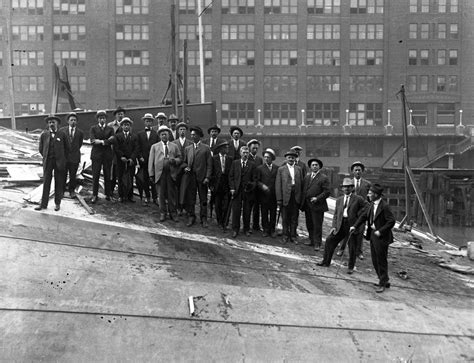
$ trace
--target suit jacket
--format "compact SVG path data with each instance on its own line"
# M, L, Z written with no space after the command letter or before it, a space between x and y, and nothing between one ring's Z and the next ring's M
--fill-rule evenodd
M176 140L179 136L178 135L178 130L174 130L173 132L170 127L171 133L169 133L169 137L168 141L172 142Z
M114 141L114 129L105 125L103 131L99 125L93 125L90 130L90 139L92 143L91 160L100 160L104 157L112 160L113 156L113 152L111 146ZM105 145L96 145L92 142L95 140L103 140Z
M242 163L241 159L232 161L231 168L229 174L229 186L230 190L235 190L236 195L243 192L253 195L255 190L256 182L256 175L255 171L256 167L254 163L248 160L245 168L242 168Z
M309 170L307 164L300 160L299 160L294 164L300 167L302 171L303 178L308 174ZM282 165L286 165L287 162L285 160L282 164Z
M195 150L193 143L185 148L184 164L185 164L184 168L189 167L196 175L197 181L202 183L206 177L210 180L212 171L212 158L210 148L209 146L200 142Z
M284 165L278 168L277 175L275 183L275 190L276 194L277 202L281 202L283 206L287 206L290 199L291 193L291 176L287 165ZM301 169L299 166L295 165L295 199L297 204L300 205L302 201L302 195L303 177Z
M135 162L138 155L138 136L130 131L129 136L127 140L124 133L118 133L115 137L116 141L114 150L118 161L122 157L126 157L127 159L131 159Z
M148 165L148 162L150 154L151 146L156 143L160 141L159 135L158 134L155 130L151 130L149 138L147 138L147 135L146 130L142 130L137 134L138 140L138 158L144 158L146 165Z
M263 158L257 155L254 158L252 154L249 155L249 160L253 161L257 167L263 164Z
M177 145L180 151L182 158L184 159L185 152L185 148L188 146L193 144L193 143L190 139L186 138L184 143L183 146L182 146L180 141L178 137L177 139L172 142ZM184 165L185 164L181 164L182 169Z
M362 196L363 198L367 200L367 196L369 189L371 185L370 181L362 178L360 180L360 184L359 188L355 188L354 192L358 195Z
M389 244L393 242L393 238L392 229L395 224L395 218L388 204L384 200L380 200L379 204L374 217L373 222L377 231L381 232L381 239ZM367 221L367 235L366 237L369 241L373 230L372 232L371 219L371 214L373 214L373 208L374 204L372 202L369 207L365 211L358 219L354 226L357 229Z
M215 145L216 145L224 141L224 139L218 136L217 136L215 141ZM211 143L211 138L209 138L211 137L207 138L201 141L204 142L202 143L209 145L210 147ZM212 152L212 147L211 150Z
M365 199L355 193L351 193L349 201L347 207L348 222L350 226L354 225L362 214L366 213L366 208L368 204ZM335 211L333 216L332 227L336 229L335 234L338 233L342 225L343 220L344 202L345 194L336 199L336 204ZM357 233L363 232L363 228L358 228Z
M156 143L151 146L148 163L148 172L151 178L153 176L156 184L160 180L165 162L168 162L165 158L165 150L164 145L162 141ZM170 174L172 179L175 180L179 172L182 159L182 156L179 149L177 145L171 142L168 142L168 153L169 159L167 160L176 159L174 164L169 163L170 169Z
M58 170L65 170L67 157L69 150L68 137L62 130L57 130L55 134L54 139L52 139L49 128L48 130L44 130L40 136L39 143L39 151L43 158L43 171L45 171L46 165L50 144L52 141L54 144L54 152L55 156L56 166Z
M69 136L69 125L59 129L67 135L67 139L69 147L69 151L67 155L67 162L79 164L81 160L81 154L80 150L83 144L84 136L83 131L76 126L75 129L74 136L71 141L71 139Z
M234 159L232 160L240 160L241 158L240 154L240 150L242 146L246 146L246 143L240 139L239 140L239 145L238 150L235 149L234 144L234 140L232 137L229 141L229 150L228 155Z
M114 134L117 134L123 131L122 128L116 120L110 121L112 122L107 123L107 126L112 128L114 132Z
M311 173L307 174L304 179L304 195L303 208L308 207L313 211L324 212L329 211L326 199L330 196L330 185L328 177L320 171L312 180L311 177ZM311 197L315 197L318 199L314 202L310 202Z
M257 193L261 193L263 184L270 188L268 195L271 196L276 197L275 190L275 183L277 175L278 170L278 166L272 162L272 170L270 171L268 167L264 164L257 166L256 171L256 179L259 191Z
M224 172L223 174L222 170L221 161L219 152L212 157L212 164L211 185L215 191L223 191L227 192L229 188L228 183L228 178L233 161L228 155L225 155Z

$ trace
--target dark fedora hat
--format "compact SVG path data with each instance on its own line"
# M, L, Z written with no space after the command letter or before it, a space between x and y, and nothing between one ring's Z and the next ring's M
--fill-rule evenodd
M295 158L299 156L298 155L294 150L291 150L287 151L284 155L284 157L290 156L294 156Z
M209 135L212 130L217 130L219 134L221 131L221 130L218 125L213 125L215 126L211 126L207 131Z
M124 112L126 112L125 109L120 106L116 107L118 108L113 112L113 115L115 115L120 112L126 113Z
M189 128L190 132L194 131L198 133L201 136L199 137L203 137L204 134L202 130L199 126L192 126Z
M323 163L320 159L316 158L312 158L310 159L309 159L307 164L308 164L309 167L311 167L312 162L316 161L319 165L320 169L321 168L323 167Z
M222 147L229 146L229 142L225 141L222 141L214 146L212 151L215 153L219 151Z
M78 117L76 112L69 112L66 118L66 120L69 120L70 117L75 117L77 119Z
M56 120L58 123L59 124L61 123L61 119L57 116L50 114L52 115L48 115L45 119L46 124L49 120Z
M369 190L376 194L380 196L383 195L384 188L379 184L377 183L375 183L370 186Z
M239 131L241 137L242 137L244 133L243 133L242 129L237 126L231 126L230 129L230 134L232 135L234 131L237 131L235 130Z
M360 166L364 172L365 168L365 165L360 161L354 161L356 162L352 163L350 171L351 169L351 171L355 168L353 167Z

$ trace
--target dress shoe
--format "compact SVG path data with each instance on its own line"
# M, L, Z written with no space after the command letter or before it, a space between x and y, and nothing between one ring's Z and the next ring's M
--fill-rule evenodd
M363 254L359 254L358 257L360 260L364 260L364 255Z
M165 216L160 216L159 222L160 220L160 222L164 222L166 220Z
M97 196L93 196L91 200L91 203L94 204L97 202L98 198Z
M129 198L128 201L132 203L133 203L137 202L132 198Z
M187 227L191 227L195 222L195 218L193 217L189 217L188 219L188 223L186 225Z
M277 236L276 232L272 232L271 235L272 238L276 238Z
M338 256L342 256L343 252L343 250L338 250L340 251L337 251L336 255Z
M246 231L245 234L248 238L249 237L251 236L251 231Z
M34 210L39 211L43 209L46 209L46 207L44 207L40 205L40 206L35 207Z
M385 286L385 288L390 288L391 286L391 284L390 283L386 283ZM380 287L380 284L378 283L373 283L374 286L379 287Z
M269 235L267 232L263 232L262 235L262 237L268 237Z
M71 199L75 199L77 197L75 192L70 192L70 197Z
M59 211L60 209L60 205L58 204L56 204L54 209L55 211Z
M178 216L182 216L183 212L182 210L178 210L177 213Z
M107 201L111 201L111 197L110 196L106 196L105 200Z
M329 267L329 265L325 263L322 261L315 264L318 266L325 267Z
M282 238L282 243L285 244L289 242L289 238L290 237L286 236Z
M176 215L170 215L170 220L176 223L180 222L178 221L180 220L178 220Z
M237 231L233 231L232 236L232 238L236 238L238 234L238 232Z
M320 247L319 246L315 246L314 249L314 251L320 251Z
M121 203L125 203L125 199L121 197L119 197L119 202Z
M315 244L311 241L307 241L309 242L305 242L304 245L308 246L312 246Z
M353 274L354 270L352 269L348 269L347 272L347 274Z
M208 224L207 219L203 218L201 224L202 222L202 227L204 228L208 228Z
M374 291L377 293L381 293L385 291L385 286L380 286Z

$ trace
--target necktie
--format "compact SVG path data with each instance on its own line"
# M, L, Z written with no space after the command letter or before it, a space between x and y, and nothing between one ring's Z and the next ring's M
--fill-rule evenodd
M344 209L347 208L349 197L350 196L345 196Z
M373 223L374 219L374 204L371 204L371 206L369 212L369 225L370 227Z
M214 147L215 143L215 139L213 138L211 138L211 149Z
M242 168L245 168L246 166L246 162L242 162Z
M224 175L225 171L225 156L221 155L221 166L222 172Z
M168 147L166 142L164 145L165 151L165 158L167 158L169 153Z
M314 173L311 174L311 179L314 179L316 174Z

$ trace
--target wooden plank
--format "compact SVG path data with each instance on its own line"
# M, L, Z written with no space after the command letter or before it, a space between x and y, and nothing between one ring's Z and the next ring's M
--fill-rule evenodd
M93 215L95 213L93 209L90 208L82 196L78 195L76 196L80 203L86 210L89 214Z

